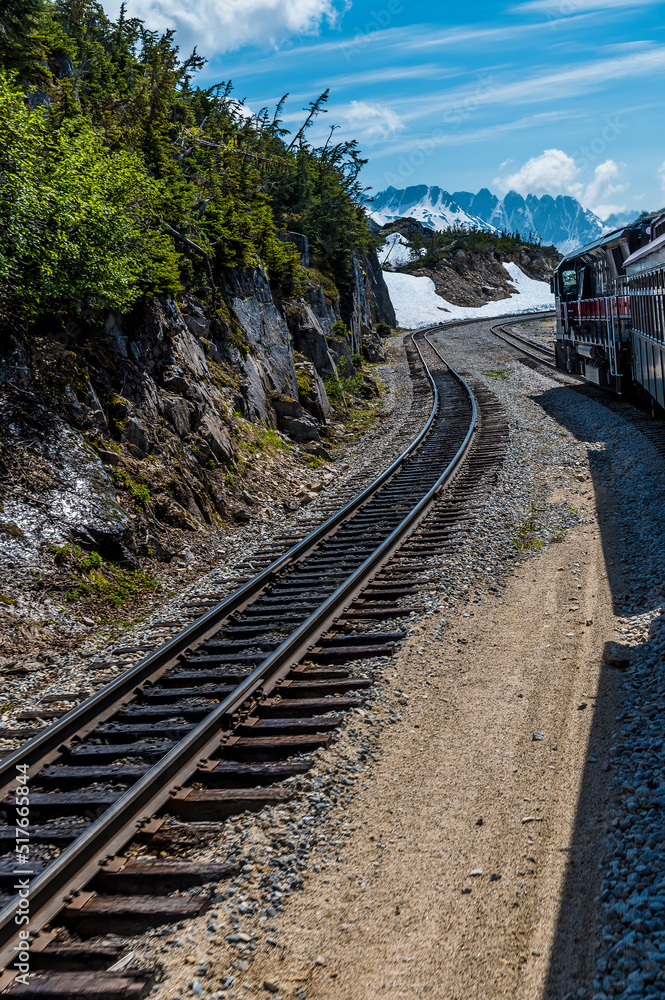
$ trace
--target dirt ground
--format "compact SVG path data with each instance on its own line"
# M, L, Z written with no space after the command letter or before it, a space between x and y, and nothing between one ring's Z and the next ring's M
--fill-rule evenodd
M274 949L256 955L254 979L278 977L280 994L305 988L308 1000L366 1000L398 996L444 1000L546 1000L561 1000L592 979L595 923L592 912L598 863L595 825L604 823L609 742L620 697L620 672L600 667L604 642L616 632L609 584L596 521L571 532L565 540L517 567L504 592L451 618L444 641L434 639L439 616L431 616L403 650L385 681L411 694L398 737L387 742L366 788L353 804L354 832L345 865L312 878L283 911ZM590 514L599 500L590 493L582 502Z

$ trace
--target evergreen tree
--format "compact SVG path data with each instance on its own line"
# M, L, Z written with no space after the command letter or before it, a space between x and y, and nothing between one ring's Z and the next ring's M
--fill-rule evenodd
M44 0L3 0L0 10L0 67L17 73L19 77L27 82L43 81L47 77L39 63L45 55L38 36L38 29L44 10Z
M15 288L25 288L26 315L38 316L40 309L81 308L85 301L127 310L137 297L177 286L175 260L181 260L181 279L197 292L212 299L231 268L263 266L275 290L283 296L296 295L305 275L288 232L302 233L310 242L312 266L326 278L331 295L350 281L352 258L371 244L358 176L364 161L355 142L335 142L334 126L322 147L309 143L317 120L326 112L327 90L304 109L303 125L290 137L282 122L286 95L272 112L265 108L251 116L234 97L230 82L204 89L194 85L195 74L206 62L196 51L181 59L172 31L152 32L123 8L113 22L97 0L5 0L0 22L0 70L8 74L0 86L0 167L7 197L0 194L0 214L13 228L16 251L3 242L0 266L0 299L15 301ZM19 114L19 91L28 92L35 83L46 93L45 107ZM69 300L55 274L47 282L30 247L34 247L73 284ZM125 242L109 220L102 226L103 204L113 198L130 238ZM32 165L12 161L12 128L24 131ZM72 176L66 178L48 152L59 148ZM58 240L44 243L44 231L66 232L67 254ZM96 261L100 269L99 296L85 261ZM115 164L128 190L123 193L112 182L111 164ZM22 208L13 183L20 176L28 193ZM108 266L117 252L120 284L114 284ZM147 199L143 207L133 195L132 187Z

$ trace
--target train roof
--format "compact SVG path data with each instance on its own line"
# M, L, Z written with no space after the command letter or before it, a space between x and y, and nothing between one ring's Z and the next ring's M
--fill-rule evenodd
M556 270L559 271L563 269L567 262L583 257L588 257L592 258L598 255L595 251L604 250L608 247L620 242L627 235L641 229L642 221L631 223L631 224L612 231L605 234L595 240L579 248L565 256L559 264Z
M665 233L651 242L642 247L636 251L624 261L624 267L632 266L641 260L654 254L659 253L665 248Z

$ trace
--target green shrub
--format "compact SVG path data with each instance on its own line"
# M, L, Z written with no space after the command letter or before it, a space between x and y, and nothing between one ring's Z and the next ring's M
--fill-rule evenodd
M331 328L332 332L335 337L343 338L347 337L349 332L346 325L343 321L339 320L333 323Z
M0 73L0 289L3 298L24 321L47 311L78 315L85 309L114 309L125 313L140 296L172 291L178 287L178 259L170 239L156 227L156 217L165 198L162 184L149 176L139 156L129 151L110 152L87 118L81 115L58 124L46 109L28 110L22 91Z
M347 409L351 401L356 397L361 396L362 384L362 375L358 372L350 376L341 376L337 368L335 373L323 382L330 402L334 409Z
M301 368L296 368L296 380L299 397L304 397L312 392L312 386L309 380L307 372Z

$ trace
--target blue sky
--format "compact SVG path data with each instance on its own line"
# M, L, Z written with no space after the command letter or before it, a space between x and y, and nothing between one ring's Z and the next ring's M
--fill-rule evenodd
M198 81L204 84L232 78L236 93L253 110L272 105L288 90L286 123L297 128L307 103L329 86L328 112L321 120L321 134L332 124L340 125L338 136L357 139L369 161L362 177L376 192L390 185L436 184L450 191L489 187L499 195L512 187L524 193L571 193L603 217L616 210L661 207L665 202L665 3L642 0L524 0L502 3L480 0L474 4L397 0L128 0L128 12L144 17L152 27L175 26L183 52L195 44L210 60ZM107 9L114 14L114 0L106 0Z

